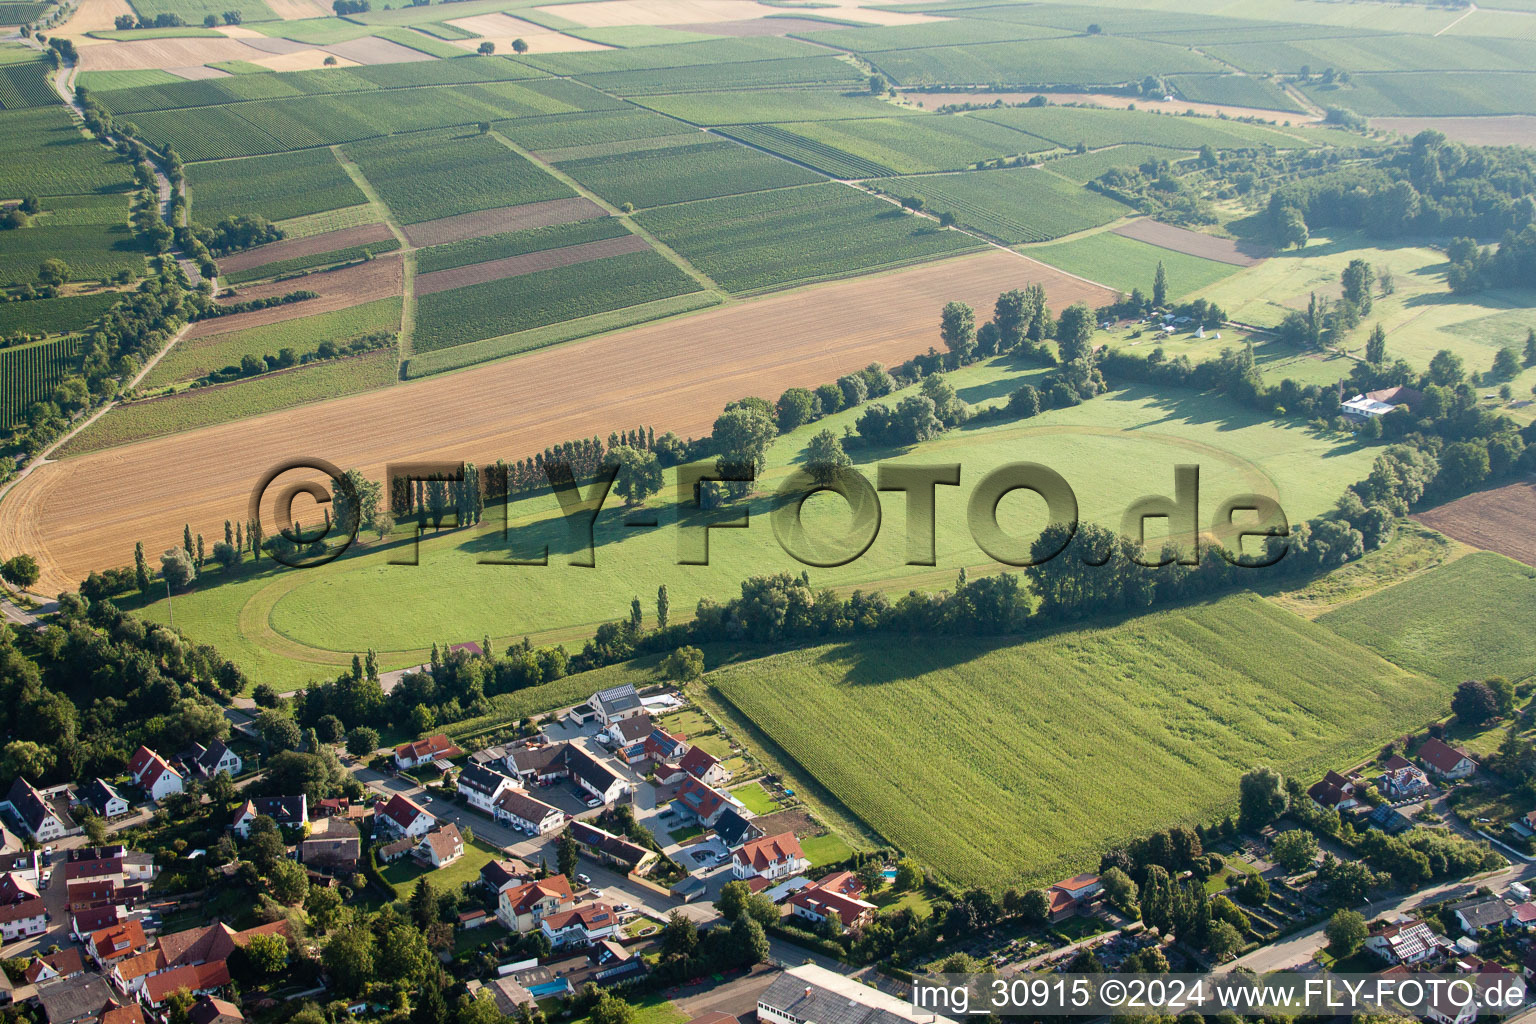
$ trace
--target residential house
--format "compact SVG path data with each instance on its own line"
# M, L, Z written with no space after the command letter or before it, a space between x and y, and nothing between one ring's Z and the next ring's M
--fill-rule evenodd
M619 917L607 903L595 902L581 905L543 917L539 926L553 947L586 946L618 934Z
M720 790L714 788L691 775L681 784L674 797L674 805L692 813L702 826L709 828L714 826L727 809L732 809L745 818L751 813L735 798Z
M445 734L438 734L398 746L395 751L394 758L396 766L401 769L411 769L437 761L461 756L463 752L449 740Z
M657 853L624 837L610 833L580 820L573 820L569 827L570 834L583 853L626 874L643 875L660 858Z
M724 768L720 761L696 745L690 747L680 758L679 764L689 774L709 786L722 786L730 780L732 774Z
M619 719L608 725L604 732L609 741L619 748L636 743L642 743L655 727L648 713L642 712L640 715Z
M209 995L230 984L231 978L226 960L219 960L198 964L175 967L147 978L140 992L140 999L151 1007L159 1008L173 995L183 990L193 995Z
M120 922L123 916L115 904L71 913L70 937L76 942L85 943L93 933L108 929Z
M82 974L73 978L46 984L38 988L37 997L47 1024L83 1024L101 1017L104 1012L116 1005L111 988L100 975Z
M134 956L148 949L149 943L140 921L135 919L114 924L90 934L85 941L86 952L102 970L107 970L109 965L130 956Z
M34 985L59 979L71 978L84 972L85 966L80 950L76 947L68 947L46 956L35 955L24 972L24 981Z
M680 782L689 776L679 763L672 761L663 761L659 760L654 762L651 768L653 782L657 786L669 786Z
M418 857L436 868L444 867L459 860L464 855L464 842L458 827L451 822L424 834L415 853Z
M388 801L381 800L375 807L375 831L406 838L419 838L435 827L436 819L404 795L395 792Z
M794 892L787 900L792 915L818 923L834 917L844 929L857 929L872 919L878 910L875 905L859 898L863 888L852 873L844 871L829 875Z
M1325 775L1323 779L1308 789L1308 795L1314 806L1321 810L1333 809L1342 811L1357 806L1360 802L1356 794L1356 781L1330 770Z
M7 943L47 932L48 924L47 912L44 899L34 897L0 905L0 940Z
M1437 953L1441 946L1441 941L1429 927L1420 920L1404 917L1396 921L1379 923L1371 929L1365 942L1364 946L1390 964L1416 964L1429 959Z
M170 795L182 792L184 788L184 781L181 775L172 768L168 762L151 749L141 745L130 760L129 771L136 786L143 790L150 800L157 802Z
M81 802L88 806L98 817L108 820L128 813L130 805L117 789L105 780L98 777L84 787L80 794Z
M1466 900L1451 906L1452 910L1459 926L1470 936L1475 936L1490 930L1500 930L1512 920L1511 906L1496 898Z
M493 814L497 801L501 795L514 785L513 780L503 773L481 765L469 764L460 770L456 784L458 793L465 797L470 806L488 815Z
M636 689L632 684L625 684L598 691L587 703L600 723L606 728L621 720L647 714Z
M117 878L124 882L152 882L158 873L152 854L130 850L120 844L105 847L72 849L68 853L69 859L65 866L65 877L70 880L82 880L92 878Z
M557 831L564 826L567 817L563 811L534 797L522 788L513 786L504 790L498 798L493 810L493 815L497 821L509 824L516 828L542 835Z
M106 970L114 986L125 995L136 996L150 1006L159 1006L168 995L183 987L194 994L210 993L229 983L226 959L258 934L288 936L287 922L279 921L238 932L219 922L203 927L162 935L154 946L134 956L123 958Z
M910 1001L868 986L857 980L812 964L804 964L786 969L757 997L757 1018L763 1024L805 1024L812 1021L822 1024L954 1024L954 1019L928 1011L916 1011Z
M716 837L730 850L734 851L749 842L762 838L763 830L749 820L748 816L738 812L734 807L726 807L716 819L713 826Z
M244 1024L245 1019L240 1009L229 1001L205 995L197 1000L187 1013L192 1024Z
M567 744L565 756L571 780L594 799L605 805L611 805L631 789L630 784L603 762L574 744Z
M190 754L183 757L183 764L205 779L211 779L221 772L226 773L232 778L240 774L243 767L243 762L239 755L235 753L221 740L216 739L206 747L195 743Z
M652 760L657 761L676 762L686 753L688 745L683 735L669 732L658 725L651 730L644 740L645 755Z
M569 882L564 875L554 875L546 878L502 888L498 896L497 913L498 920L511 931L525 934L539 927L545 917L573 909L575 902Z
M770 881L790 877L809 868L809 861L804 855L795 835L789 831L747 843L733 853L732 871L735 878L740 879L759 877Z
M1431 737L1422 744L1417 753L1419 760L1429 772L1442 779L1453 780L1466 778L1475 773L1478 763L1466 752L1451 747L1437 738Z
M360 836L358 828L349 818L339 815L314 819L309 833L298 845L298 859L308 867L332 873L350 873L356 871L360 856Z
M570 775L566 762L566 750L570 744L563 742L550 743L535 741L511 747L506 758L506 768L520 778L525 786L547 785Z
M1430 782L1424 771L1418 766L1399 755L1395 754L1384 763L1384 769L1378 784L1381 793L1393 801L1421 796L1430 789Z
M531 876L533 872L527 864L515 859L505 859L488 862L480 871L480 882L492 892L498 894L507 889L518 886Z
M98 1024L146 1024L142 1007L136 1003L124 1006L116 1006L104 1012L99 1019Z
M511 976L493 978L484 983L482 990L490 993L502 1017L516 1017L519 1013L519 1007L528 1006L531 1010L536 1004L537 1000L528 989Z
M609 982L616 978L627 976L644 970L644 961L617 941L610 939L602 939L592 944L589 954L593 969L593 980L600 982Z
M0 802L0 810L11 812L23 832L37 843L48 843L63 838L74 824L66 825L64 819L48 800L24 779L18 777L13 783L4 800Z
M0 904L16 904L40 898L40 893L36 882L23 873L17 872L8 872L0 876Z
M300 830L309 823L307 796L300 794L295 796L263 797L247 799L237 812L230 827L243 838L249 837L249 830L256 817L264 815L271 818L281 829Z
M1520 902L1511 907L1511 919L1509 923L1509 927L1517 927L1527 931L1536 930L1536 904L1525 902Z
M42 877L40 852L36 850L23 850L17 852L0 854L0 873L16 873L35 883L41 882Z

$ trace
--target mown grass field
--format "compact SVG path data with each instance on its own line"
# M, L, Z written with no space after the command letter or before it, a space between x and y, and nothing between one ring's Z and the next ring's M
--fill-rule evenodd
M448 132L400 138L394 137L348 146L346 152L401 222L411 224L479 210L574 196L573 192L559 181L489 137Z
M854 813L886 838L957 886L1040 885L1094 866L1105 847L1174 823L1208 823L1235 809L1237 777L1259 763L1307 778L1358 756L1443 712L1451 686L1416 677L1337 635L1249 594L1190 609L1151 614L1117 625L1082 629L1028 641L927 640L921 646L859 641L784 653L711 673L709 686L739 709Z
M699 290L694 280L662 256L650 251L620 255L421 296L416 305L415 350L426 352L500 336Z
M704 201L647 211L637 221L728 291L745 293L837 276L978 248L976 240L961 233L938 230L931 221L910 217L893 206L843 186L831 183Z
M245 355L267 356L276 354L284 348L292 348L300 355L315 351L320 343L328 341L341 344L370 333L399 330L401 299L386 298L341 310L275 324L180 341L166 354L145 379L145 386L151 388L197 378L211 371L238 364Z
M880 189L900 198L919 197L925 202L925 211L934 214L953 213L961 225L1009 244L1047 240L1108 223L1132 212L1130 208L1112 199L1081 188L1064 179L1033 167L887 179L879 183Z
M1058 243L1021 249L1027 255L1073 274L1094 280L1127 293L1137 287L1150 296L1158 262L1162 263L1167 274L1170 297L1177 298L1190 294L1236 273L1239 267L1170 250L1105 231Z
M186 168L193 219L210 226L227 216L256 213L274 222L364 204L366 199L329 149L320 148L291 153L191 165Z
M1479 551L1318 617L1317 622L1401 665L1449 684L1499 674L1518 682L1536 673L1536 648L1530 640L1536 633L1536 570L1497 554Z
M632 204L636 209L811 183L824 179L817 173L727 140L701 141L682 146L566 161L557 165L559 169L613 205Z
M516 500L507 511L512 533L503 539L499 513L490 513L481 528L427 537L417 567L389 567L393 552L370 545L321 569L207 586L176 598L176 623L200 641L214 643L253 673L303 679L304 666L327 651L417 651L446 637L490 635L498 647L530 634L536 643L578 642L603 621L626 615L633 595L648 603L660 583L669 586L674 621L685 617L703 596L721 599L738 592L740 580L754 573L803 570L772 540L765 496L751 499L751 529L712 532L710 566L679 566L671 474L663 493L650 501L664 526L649 531L626 528L616 500L595 525L597 573L568 566L573 544L551 495ZM965 486L1004 462L1033 459L1059 469L1076 490L1083 518L1116 525L1131 495L1169 492L1175 463L1195 462L1201 466L1202 499L1211 505L1228 495L1258 490L1277 495L1293 522L1328 509L1344 486L1366 475L1376 452L1272 422L1211 396L1183 392L1160 397L1140 388L1028 420L971 426L908 450L848 448L862 472L872 476L877 462L890 459L920 463L963 461ZM937 569L907 566L900 496L885 498L885 525L867 554L841 569L810 569L813 585L888 590L948 588L961 565L979 573L992 565L968 534L964 487L938 493ZM976 405L998 404L1022 382L1037 381L1045 371L994 359L950 375L960 397ZM778 439L760 489L771 494L816 431L851 426L862 410L843 411ZM1035 508L1022 501L1003 505L1004 526L1024 536L1041 527ZM808 521L846 529L841 503L813 498L805 507ZM549 566L513 567L480 564L484 558L525 557L548 545Z
M397 355L391 348L361 356L319 363L230 384L188 391L166 398L136 402L115 408L95 423L91 430L76 436L61 449L61 455L73 455L143 439L249 417L298 405L387 386L397 379Z

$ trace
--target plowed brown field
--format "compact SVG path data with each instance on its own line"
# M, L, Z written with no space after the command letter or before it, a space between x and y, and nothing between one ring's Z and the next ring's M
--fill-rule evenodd
M648 250L651 246L638 235L622 235L617 237L503 258L420 275L415 281L414 291L417 296L421 296L618 255Z
M315 291L317 297L248 312L199 321L189 326L183 337L191 339L285 321L346 308L382 298L401 294L403 289L402 261L398 255L387 255L376 260L299 278L238 288L232 302L278 296L300 290Z
M1412 516L1416 520L1457 540L1483 549L1500 553L1532 566L1536 566L1536 479L1526 479L1494 489L1481 491Z
M575 197L526 204L459 215L406 226L403 230L412 245L424 247L489 235L555 225L605 216L607 212L586 198Z
M244 519L250 492L263 472L285 458L314 455L381 480L385 463L427 459L510 460L560 441L642 423L690 437L705 434L725 403L751 393L773 398L788 386L815 386L875 360L895 364L938 343L939 310L951 299L989 310L999 292L1041 281L1055 310L1082 299L1095 307L1112 300L1114 292L1011 253L996 250L872 277L838 282L724 306L699 314L377 391L116 448L43 466L20 482L0 507L0 552L30 551L43 565L42 593L53 593L92 570L129 563L136 540L154 552L180 538L183 524L212 536L225 519Z
M371 242L384 240L391 237L391 231L385 223L375 223L308 236L283 240L232 254L219 260L220 271L229 273L241 271L288 259L331 252Z

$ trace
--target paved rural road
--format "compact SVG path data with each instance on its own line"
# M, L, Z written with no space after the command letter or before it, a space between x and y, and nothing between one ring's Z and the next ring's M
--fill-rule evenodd
M1529 883L1536 879L1536 865L1520 864L1467 880L1442 884L1401 897L1382 899L1357 908L1368 920L1389 914L1405 912L1426 904L1439 902L1447 898L1472 896L1479 887L1486 886L1498 891L1517 881ZM1261 948L1218 969L1227 972L1239 966L1261 973L1276 971L1306 963L1327 944L1324 922L1278 942Z

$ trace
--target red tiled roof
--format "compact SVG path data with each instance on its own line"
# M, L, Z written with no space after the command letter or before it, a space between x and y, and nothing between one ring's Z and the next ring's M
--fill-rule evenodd
M610 905L603 903L588 903L576 907L570 910L546 916L543 920L551 931L558 931L572 926L578 922L588 931L597 930L617 923L617 918Z
M140 921L130 920L94 932L89 937L88 944L97 951L98 955L109 959L124 955L135 949L143 949L148 943Z
M461 752L449 739L445 734L437 734L427 738L404 744L396 748L396 754L401 757L409 757L419 760L428 756L435 758L446 756L455 756Z
M1419 748L1417 756L1431 767L1442 773L1452 771L1464 758L1471 760L1467 755L1435 738L1431 737Z
M402 829L406 829L421 815L428 814L425 810L403 795L397 793L392 795L388 802L381 802L377 807L375 812L376 816L383 816L394 822Z
M183 988L194 991L218 988L231 983L227 964L223 959L207 963L179 967L151 976L145 983L144 990L146 998L154 1005L159 1005L170 995Z
M564 875L553 875L541 880L529 882L508 892L507 897L515 912L519 914L529 913L533 906L544 899L552 897L560 904L569 902L574 898L568 881Z
M791 831L763 838L746 844L736 855L756 869L762 869L787 861L804 859L804 855L796 837Z
M692 775L700 778L711 768L718 763L718 759L714 757L695 745L690 747L680 760L680 766Z
M105 1011L99 1019L99 1024L146 1024L142 1009L138 1003L133 1003L124 1006L113 1007Z

